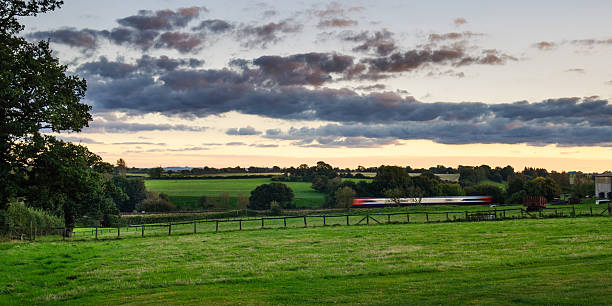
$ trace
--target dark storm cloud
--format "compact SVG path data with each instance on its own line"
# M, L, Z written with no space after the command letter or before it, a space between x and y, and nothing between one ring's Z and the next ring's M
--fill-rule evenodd
M245 41L244 45L248 47L260 47L265 48L269 44L274 44L281 40L284 34L296 33L302 31L302 25L294 23L290 20L285 20L277 23L272 22L262 25L254 25L242 26L238 31L238 37Z
M236 135L234 136L243 135L258 135L263 133L259 131L258 131L254 128L250 126L246 126L248 127L240 128L232 128L227 130L226 133L228 135Z
M233 29L232 25L226 21L218 19L208 19L210 20L205 20L201 22L198 26L192 28L192 30L196 31L201 30L207 30L214 33L221 33L229 31Z
M109 32L105 31L104 35L112 42L119 45L130 45L135 46L143 50L146 50L152 47L159 32L152 30L138 30L127 28L114 28Z
M200 16L200 12L207 12L208 10L204 7L192 7L188 8L182 8L175 11L167 9L154 12L153 11L143 10L139 11L138 14L117 20L120 25L134 28L141 31L152 30L171 30L184 27L192 20Z
M349 31L341 33L340 37L341 40L358 43L358 45L353 48L353 51L358 52L373 52L380 56L385 56L396 50L397 47L393 38L393 33L385 29L371 33L368 31L363 31L359 33L354 33Z
M86 50L93 50L97 48L98 44L98 39L100 32L96 30L84 29L65 28L51 31L40 31L31 33L26 36L29 38L39 40L46 40L48 39L52 42L67 45L71 47L80 48Z

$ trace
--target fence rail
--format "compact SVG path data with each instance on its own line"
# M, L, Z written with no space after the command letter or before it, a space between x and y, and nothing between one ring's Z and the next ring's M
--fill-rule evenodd
M130 225L122 227L116 227L74 228L71 237L67 237L69 232L66 227L52 228L51 235L59 236L63 239L88 238L98 239L102 238L143 237L147 234L158 235L168 232L166 235L205 232L236 231L252 229L277 228L289 228L327 226L341 226L404 223L426 223L449 222L482 221L491 221L513 219L588 216L612 216L612 207L609 203L608 207L579 207L571 206L544 208L538 211L530 212L523 208L477 210L473 211L399 212L360 214L343 214L261 217L256 217L198 220L150 224ZM16 238L35 240L42 237L36 228L31 228Z

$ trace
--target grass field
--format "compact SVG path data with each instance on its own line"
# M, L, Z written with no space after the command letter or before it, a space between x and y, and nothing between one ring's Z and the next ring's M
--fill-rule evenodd
M184 235L99 241L68 242L0 243L0 305L30 304L183 304L187 303L206 304L234 303L251 304L339 303L388 304L563 304L604 305L612 302L612 217L586 217L582 218L532 219L491 222L381 225L341 227L334 226L299 229L286 229L222 232L215 234Z
M174 204L180 209L200 209L199 204L199 198L204 195L208 197L214 196L218 196L224 193L229 193L231 204L235 206L235 200L238 195L250 196L250 192L260 185L272 182L269 178L249 178L247 179L189 179L167 180L146 180L145 183L147 189L168 194L171 201ZM306 182L282 182L293 190L294 194L294 203L299 207L318 207L324 201L325 195L314 190L310 187L312 183Z

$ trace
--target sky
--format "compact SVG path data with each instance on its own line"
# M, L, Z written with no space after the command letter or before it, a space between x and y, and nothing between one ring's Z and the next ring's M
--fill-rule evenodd
M82 132L54 134L62 139L83 144L111 163L122 157L130 167L179 166L201 167L314 165L319 159L340 167L395 165L417 167L471 165L542 167L554 170L595 172L612 169L612 24L610 1L330 1L191 1L149 0L113 1L67 0L60 10L22 19L27 29L21 33L30 41L50 40L54 53L72 74L87 79L88 89L84 102L92 106L93 121Z

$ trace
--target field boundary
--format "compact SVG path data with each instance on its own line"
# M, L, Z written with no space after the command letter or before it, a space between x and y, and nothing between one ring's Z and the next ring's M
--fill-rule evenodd
M149 224L130 225L122 227L97 227L93 228L75 227L71 237L67 237L67 227L52 228L52 235L63 240L75 240L75 238L112 239L119 239L126 238L126 232L130 238L145 237L147 232L156 236L160 235L160 229L166 228L168 235L172 235L175 229L180 229L179 234L192 234L208 232L235 231L261 229L288 228L288 222L294 221L290 228L302 228L326 226L347 226L381 224L431 223L450 222L471 222L498 221L516 219L532 219L589 216L612 216L612 207L609 203L606 207L596 207L590 206L587 210L583 208L577 211L575 206L571 206L548 208L530 212L523 208L477 210L473 211L403 212L398 212L363 214L341 214L262 217L244 218L211 219ZM12 237L19 239L36 240L39 231L35 228L31 228L20 235ZM214 230L209 230L197 229L202 225L214 225ZM230 225L230 229L220 229L220 225ZM247 224L251 224L250 228L243 227ZM257 223L256 228L251 225Z

